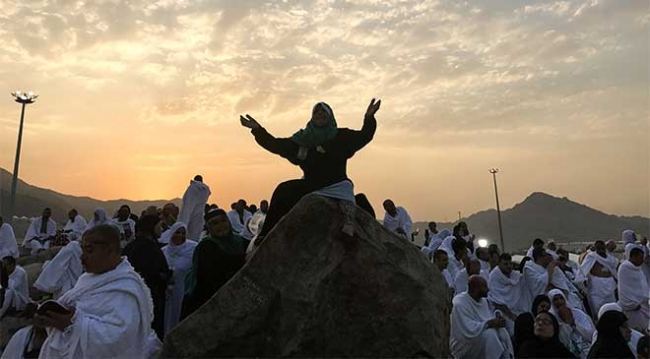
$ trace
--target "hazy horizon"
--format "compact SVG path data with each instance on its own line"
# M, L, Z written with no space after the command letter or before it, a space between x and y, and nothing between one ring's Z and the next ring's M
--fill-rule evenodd
M495 207L493 183L489 169L497 166L501 207L506 210L536 191L571 199L610 214L650 216L650 184L649 15L647 2L631 0L527 1L498 0L481 3L445 1L337 1L321 0L272 2L227 0L207 2L179 0L82 3L44 0L36 3L0 3L0 124L0 167L13 170L20 109L8 92L32 90L41 96L27 107L19 176L30 184L68 194L99 199L128 198L135 200L181 197L190 179L200 172L212 190L211 203L229 204L242 196L250 202L268 199L278 182L302 176L298 168L260 148L237 120L240 113L249 113L278 138L288 136L304 126L316 101L329 102L340 126L359 130L367 103L374 97L382 99L375 139L348 162L348 172L357 192L366 192L381 219L383 199L390 198L407 209L414 220L456 220L459 210L464 215Z

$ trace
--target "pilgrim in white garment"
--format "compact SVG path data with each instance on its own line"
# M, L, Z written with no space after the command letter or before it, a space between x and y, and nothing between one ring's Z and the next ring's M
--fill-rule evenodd
M41 345L45 340L47 336L47 332L43 329L34 328L31 324L29 326L22 328L13 334L7 345L3 351L1 357L3 359L24 359L26 356L31 357L35 357L34 355L39 353Z
M69 309L71 313L62 314L49 311L44 315L35 315L33 321L35 327L47 328L48 336L42 347L39 358L144 358L147 353L146 345L152 333L153 305L149 289L127 260L121 257L119 230L112 225L100 225L86 232L82 239L82 259L86 272L80 276L75 286L58 299L58 303Z
M445 228L439 232L430 236L430 238L428 246L422 248L421 251L427 255L429 259L436 250L440 249L441 245L442 245L443 241L446 237L451 235L451 231Z
M53 293L53 298L58 299L75 285L83 270L81 259L82 252L80 243L77 241L71 241L58 252L53 259L45 263L41 273L35 282L34 287L46 293Z
M19 257L19 252L17 243L14 232L12 226L8 223L3 222L2 218L0 218L0 259L7 256L11 256L17 258Z
M165 333L167 333L179 323L181 312L182 304L185 292L185 278L192 265L192 259L197 242L186 239L186 230L187 226L182 222L176 222L171 228L163 233L168 245L161 249L167 261L169 268L173 273L170 292L167 297L165 311Z
M504 318L495 316L490 309L487 301L488 289L486 281L480 276L470 276L469 291L454 297L451 318L450 348L453 358L510 358L513 354L511 339L505 327L506 323Z
M627 317L630 328L640 331L647 329L650 322L650 308L649 303L650 291L645 276L642 269L644 255L642 247L637 245L637 248L631 249L628 260L623 261L618 270L618 294L619 298L618 303Z
M392 200L387 200L382 204L385 210L385 214L383 222L384 227L393 233L403 236L410 240L412 232L412 221L407 211L402 207L396 207Z
M102 208L96 208L94 212L93 213L93 218L88 224L86 228L86 231L96 226L106 224L110 224L112 223L112 219L108 218L106 211Z
M591 341L596 330L595 326L591 318L582 311L571 306L567 301L565 294L560 289L552 289L548 295L552 302L551 310L550 311L556 318L560 325L560 340L576 357L586 359L591 347Z
M468 249L466 248L467 244L464 240L452 237L452 247L451 253L447 252L449 256L449 264L447 268L451 276L455 280L457 274L462 271L465 266L465 262L468 258ZM443 250L447 251L445 247Z
M253 216L246 208L246 202L242 200L238 201L235 209L227 213L229 219L234 233L244 238L249 240L253 237L251 232L248 230L247 226L249 222Z
M447 268L449 263L449 256L445 251L441 250L436 250L433 255L433 263L438 269L441 273L447 284L450 290L453 292L454 284L454 280L451 275Z
M636 352L638 342L641 338L645 336L643 333L631 328L631 338L629 342L628 341L628 346L633 353ZM600 307L597 318L600 319L605 312L611 311L615 311L623 313L623 309L616 303L607 303ZM598 335L597 329L594 333L592 341L592 346L596 342Z
M506 320L506 328L512 337L514 334L514 323L518 315L528 310L521 307L522 276L520 272L511 270L513 269L512 257L509 254L505 253L500 256L499 265L490 272L488 284L489 291L488 296L488 301L493 307L502 311Z
M539 295L546 294L547 290L552 278L549 278L549 272L553 271L555 266L551 261L551 256L546 254L545 250L541 248L533 250L533 256L535 257L532 261L528 261L525 265L523 275L524 284L522 288L522 308L531 308L534 298Z
M45 208L43 212L42 216L36 218L31 222L24 239L23 246L31 249L31 255L35 255L40 251L50 247L50 241L47 239L56 235L56 222L50 218L51 216L51 211L49 208Z
M88 225L85 219L80 215L78 213L74 208L68 214L69 219L64 228L64 231L67 235L68 239L73 240L80 240L83 233L86 229Z
M588 296L590 306L593 313L597 313L602 304L616 302L615 294L616 286L617 269L610 266L614 262L608 259L604 241L596 241L595 245L596 251L588 254L584 259L576 276L576 281L582 283L587 282Z
M469 278L473 275L480 275L480 263L476 258L472 258L467 261L467 266L458 272L454 280L454 295L458 295L462 293L467 292L468 288L468 284Z
M533 241L533 245L528 249L526 256L532 259L533 259L533 252L535 248L544 248L544 242L542 239L538 238L537 238Z
M15 257L6 257L2 259L4 267L9 275L8 279L8 288L5 288L4 300L0 309L0 318L4 315L8 309L12 308L17 311L22 311L29 302L31 301L29 297L29 290L28 277L26 271L20 266L16 265Z
M565 295L568 299L568 301L571 307L579 309L585 311L584 305L579 295L579 290L566 275L562 269L557 266L553 269L553 274L551 280L551 286L557 289L562 290Z
M193 240L199 241L205 224L204 218L205 206L211 193L210 189L207 185L203 183L203 178L198 174L190 183L183 196L178 221L185 223L187 226L187 238Z
M123 248L130 243L135 239L135 226L136 224L134 220L130 218L130 210L128 206L121 206L117 213L117 217L113 219L113 223L120 230L121 242L121 247Z

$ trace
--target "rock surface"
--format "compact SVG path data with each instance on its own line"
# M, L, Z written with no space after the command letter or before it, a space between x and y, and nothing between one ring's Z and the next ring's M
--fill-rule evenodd
M449 310L451 305L446 294L446 284L439 272L414 245L390 233L365 212L354 205L313 195L304 198L270 233L249 262L208 302L166 336L162 356L171 358L226 357L403 357L448 357Z

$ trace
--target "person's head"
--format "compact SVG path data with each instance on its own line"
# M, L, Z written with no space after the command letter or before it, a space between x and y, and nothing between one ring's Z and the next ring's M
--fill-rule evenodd
M311 121L315 127L324 127L328 125L334 118L332 109L329 105L323 102L319 102L313 107Z
M211 205L206 203L206 205L204 207L204 215L211 209Z
M128 219L130 215L130 211L127 206L121 206L117 213L117 217L120 221L124 221Z
M42 213L42 217L46 219L49 219L51 216L52 212L50 208L48 207L47 207L43 209Z
M533 260L536 264L541 265L541 266L546 268L550 262L552 258L546 251L544 248L535 248L533 251Z
M467 255L467 244L463 239L455 238L454 238L451 245L456 258L460 259Z
M194 177L194 181L201 182L203 182L203 177L201 175L197 175Z
M94 212L93 213L93 217L96 223L97 222L101 222L105 221L107 216L106 211L102 208L96 208Z
M609 341L623 340L624 342L628 342L631 337L631 331L629 326L627 317L623 313L615 311L609 311L604 313L598 321L596 327L599 339L602 337Z
M448 267L449 260L447 252L439 249L434 252L433 258L434 262L440 271L442 271Z
M540 295L536 296L533 302L531 310L534 316L535 314L535 317L538 313L543 312L550 310L551 306L551 301L548 296L541 294L543 295Z
M539 238L535 238L533 242L533 248L543 248L544 246L544 242L543 240Z
M181 245L186 242L187 227L184 223L180 222L176 222L169 230L173 233L172 234L170 241L173 245Z
M597 240L594 244L595 250L598 255L602 257L606 257L607 256L607 252L605 243L601 240Z
M561 248L557 250L558 260L558 261L562 266L566 266L569 259L569 252L564 249Z
M235 210L240 213L243 213L247 208L247 202L243 199L239 199L236 204Z
M232 204L231 202L231 210L236 210L237 206L237 202L233 202Z
M160 217L157 215L146 214L140 218L136 225L135 229L137 237L149 238L149 239L158 237L156 227L160 221Z
M2 263L6 270L7 270L7 274L10 275L14 272L16 265L16 261L14 257L12 256L6 256L2 258Z
M254 204L252 204L248 206L248 211L252 213L256 213L258 210L257 206Z
M480 247L476 249L475 252L476 257L482 261L489 262L490 258L490 255L488 249L483 247Z
M126 210L129 216L131 213L131 209L129 205L123 204L125 205L123 205L119 208L118 212L119 214L119 210Z
M211 236L216 237L224 237L230 235L232 232L231 224L226 212L220 209L216 209L209 212L204 216L205 221L209 232Z
M474 299L478 301L481 298L486 298L489 291L488 287L487 282L482 276L478 275L470 275L468 282L468 294Z
M649 344L650 338L648 335L644 335L646 336L641 337L637 343L637 347L636 349L637 355L637 359L650 359L650 351Z
M534 332L535 336L543 340L549 340L558 337L559 333L559 324L557 320L553 315L546 311L538 313L535 317L535 323Z
M634 230L629 229L623 231L621 237L624 244L636 242L636 234Z
M616 241L612 240L610 240L606 242L606 250L611 253L612 253L616 250L617 246Z
M566 298L564 294L561 290L557 289L550 290L548 295L552 302L554 308L557 310L565 306L566 306Z
M78 214L77 210L75 209L71 209L68 213L68 217L71 221L75 221L74 220Z
M467 273L470 277L472 275L476 275L480 274L481 266L480 261L475 258L471 258L467 261L466 268Z
M553 251L557 251L557 247L556 243L552 240L548 242L547 247L549 250Z
M432 221L428 223L428 227L429 231L433 233L437 233L437 223Z
M175 204L171 203L167 203L163 206L162 211L162 215L165 217L173 216L175 212L176 207Z
M507 253L504 253L499 256L499 262L498 267L501 272L508 277L509 277L513 269L513 266L512 259L511 255Z
M267 213L268 212L269 204L267 200L262 200L260 203L260 209L263 213Z
M81 260L86 272L94 274L101 274L114 269L121 262L120 235L119 229L112 225L104 224L93 227L85 232L82 237L82 253Z
M520 261L519 266L519 270L523 275L523 272L527 263L533 260L531 259L533 258L526 256Z
M489 244L488 248L490 267L493 268L497 266L499 262L500 258L500 252L499 247L495 244Z
M152 215L158 215L158 209L156 206L152 205L146 208L144 214L141 216Z
M606 312L611 311L623 312L623 310L618 303L614 302L610 303L607 303L602 305L599 310L598 312L597 319L599 320Z
M396 216L397 214L397 210L395 205L393 201L389 199L388 199L383 202L383 207L388 214L392 216Z
M633 263L637 267L641 266L644 262L644 258L645 256L643 250L639 247L635 247L630 250L629 255L629 261Z

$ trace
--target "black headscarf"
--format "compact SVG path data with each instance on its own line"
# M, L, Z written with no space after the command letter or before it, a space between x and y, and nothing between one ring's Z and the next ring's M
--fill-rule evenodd
M537 314L546 313L552 322L554 332L553 337L549 339L545 339L535 336L522 344L517 357L520 358L576 358L560 341L559 336L560 329L559 324L555 316L547 312L541 312Z
M616 311L608 311L603 314L598 321L596 328L599 336L588 354L588 358L636 358L630 350L625 340L621 334L620 328L628 319L623 313Z
M532 305L531 312L532 312L534 317L536 317L538 313L537 309L540 303L545 302L549 303L549 308L551 304L552 303L550 299L547 295L542 294L537 296L536 296L534 300Z
M531 312L522 313L515 321L514 328L514 340L513 345L516 358L518 355L519 350L525 342L534 338L534 324L535 326L534 317L538 314L537 309L541 302L548 302L550 307L551 302L548 296L542 294L535 297L532 305Z

